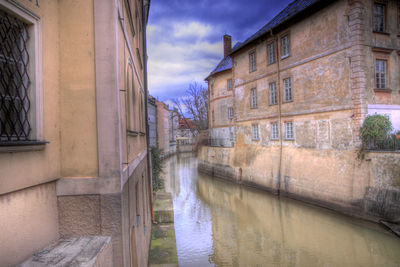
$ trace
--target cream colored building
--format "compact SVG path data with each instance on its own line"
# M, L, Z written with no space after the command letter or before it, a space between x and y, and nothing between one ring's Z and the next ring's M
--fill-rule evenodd
M209 87L212 138L230 140L230 135L220 129L234 128L234 146L219 147L218 142L211 147L203 147L199 152L199 167L204 171L245 184L300 199L362 217L376 220L381 219L400 221L400 183L399 170L400 154L395 151L383 153L379 151L366 153L365 161L357 157L360 150L359 128L368 114L381 113L390 115L396 130L400 130L400 74L400 2L392 0L379 1L365 0L307 1L295 0L262 28L232 50L224 59L231 57L231 68L218 68L208 77ZM232 122L226 121L229 106L233 108ZM230 93L227 89L227 79L233 79L233 88Z
M0 266L11 266L23 261L34 253L64 237L95 235L112 236L114 266L146 266L151 226L151 194L147 148L146 119L147 78L146 69L146 27L150 0L84 0L78 1L58 0L0 0L0 30L2 41L0 52L0 179Z

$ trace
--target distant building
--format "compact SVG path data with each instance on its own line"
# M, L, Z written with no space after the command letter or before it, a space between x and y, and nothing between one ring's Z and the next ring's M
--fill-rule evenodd
M360 161L357 157L361 142L359 136L360 128L367 114L389 114L395 127L399 131L400 99L400 2L392 0L382 1L363 0L311 1L295 0L258 31L230 51L230 36L224 36L224 58L206 79L209 87L210 134L216 143L199 151L199 168L214 174L230 178L241 183L284 194L343 211L393 220L400 218L400 186L391 177L397 177L400 154L395 152L380 153L368 152L367 161ZM232 148L228 145L231 138L235 141Z
M147 59L145 35L150 1L95 0L88 1L0 0L0 192L0 266L14 266L62 238L83 237L88 241L109 240L107 260L110 266L147 266L151 224L151 184L146 137ZM94 253L103 253L94 241ZM91 255L80 249L81 258ZM99 235L107 238L86 237Z
M149 146L152 147L157 147L157 107L155 98L151 96L149 96L148 101L148 114L149 134Z
M162 155L166 157L169 153L169 106L164 103L160 101L156 100L157 110L157 146L161 151L162 149Z

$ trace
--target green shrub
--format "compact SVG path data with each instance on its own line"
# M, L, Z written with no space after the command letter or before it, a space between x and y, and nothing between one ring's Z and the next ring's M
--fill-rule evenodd
M160 190L163 186L163 181L160 177L160 175L163 171L163 164L161 158L161 150L157 148L153 147L151 148L150 149L151 158L152 174L152 182L153 190L154 192Z
M392 124L388 116L384 115L370 115L372 116L367 116L360 130L360 137L364 145L369 146L373 144L374 145L378 142L383 142L389 135L393 129Z

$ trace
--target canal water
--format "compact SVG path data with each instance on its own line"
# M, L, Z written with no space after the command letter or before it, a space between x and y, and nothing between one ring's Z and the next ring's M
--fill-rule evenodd
M377 224L355 219L321 208L284 198L279 198L268 193L219 180L197 172L197 159L190 154L182 154L165 160L165 170L166 176L165 187L173 196L175 228L179 266L341 266L400 266L400 239Z

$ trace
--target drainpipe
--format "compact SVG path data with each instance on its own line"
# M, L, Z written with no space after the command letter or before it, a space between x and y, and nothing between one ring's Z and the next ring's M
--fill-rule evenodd
M277 74L278 78L277 82L278 110L278 128L280 144L279 151L279 156L278 173L277 190L277 194L280 195L281 185L281 170L282 166L283 144L282 123L282 116L281 112L282 106L282 98L281 94L280 77L280 68L279 47L279 40L277 36L275 36L276 43L277 45L276 49L277 61ZM271 28L270 32L270 36L274 37L273 33Z
M151 213L152 222L154 222L153 198L152 177L151 167L150 144L149 134L148 111L148 98L147 65L147 49L146 40L147 30L148 10L150 6L150 0L144 0L142 6L142 18L143 36L142 40L143 58L144 83L145 101L145 120L146 134L147 156L148 179L149 187L149 197Z

